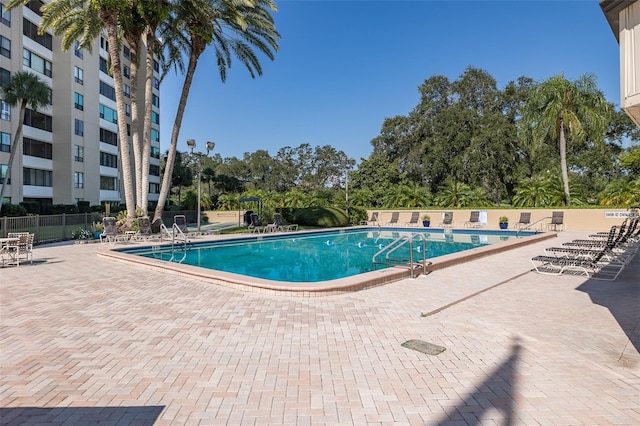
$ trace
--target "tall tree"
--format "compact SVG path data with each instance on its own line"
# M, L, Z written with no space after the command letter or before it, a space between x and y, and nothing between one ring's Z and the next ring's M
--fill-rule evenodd
M596 142L601 142L604 138L610 113L609 105L605 100L603 94L597 87L595 76L588 74L582 76L574 82L566 80L563 75L559 74L544 81L531 90L525 111L524 121L526 126L531 128L534 140L541 141L545 140L558 141L560 154L560 164L566 205L571 204L567 160L567 138L573 143L583 142L588 136Z
M198 61L207 46L212 46L222 81L226 81L226 70L231 66L232 54L246 67L253 78L263 73L258 57L251 47L255 48L270 59L274 58L274 52L278 47L277 41L280 37L270 12L278 11L276 5L270 0L183 0L176 5L171 18L161 30L168 59L164 70L173 66L184 72L183 55L188 55L188 64L173 127L165 172L153 220L160 218L170 187L172 173L180 130L189 92Z
M10 153L7 172L2 183L2 188L0 191L0 211L1 211L7 184L10 178L12 165L16 154L19 149L19 145L22 141L22 132L26 108L28 107L35 112L39 109L51 105L51 90L47 84L34 74L24 71L19 71L12 74L7 84L1 88L2 97L6 103L13 107L19 106L19 116L18 125L10 147Z

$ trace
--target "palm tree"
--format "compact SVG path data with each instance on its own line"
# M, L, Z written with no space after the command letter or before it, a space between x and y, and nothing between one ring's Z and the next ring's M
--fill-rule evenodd
M622 206L629 207L640 204L640 179L631 180L631 178L627 177L611 181L599 195L599 204L606 206Z
M458 181L449 178L438 190L438 194L435 200L436 204L443 207L465 207L471 205L474 198L473 192L468 184Z
M99 0L53 0L42 7L42 20L39 26L39 31L43 32L49 29L53 29L55 35L63 35L62 46L63 51L68 50L77 39L80 43L80 47L90 51L93 43L103 29L107 31L108 49L111 62L112 75L114 80L118 120L119 146L120 157L122 166L122 177L128 218L133 218L135 214L135 198L129 151L129 139L125 119L125 101L123 91L123 78L120 54L121 43L119 37L119 32L121 15L126 11L127 1ZM22 5L28 4L30 0L10 0L7 5L9 9Z
M23 126L25 113L27 106L34 111L51 105L51 90L49 86L36 75L25 71L19 71L12 74L7 84L1 88L2 97L6 103L13 107L20 106L18 125L11 145L10 154L8 165L7 172L2 183L2 188L0 191L0 211L1 211L7 184L10 178L11 170L16 153L19 149L19 143L21 143Z
M524 122L527 127L531 128L534 140L542 141L548 138L559 143L561 169L566 206L570 204L570 190L566 155L567 151L567 139L575 143L581 142L590 137L595 141L603 140L607 127L610 107L597 87L595 77L589 74L584 75L574 82L567 81L563 75L559 74L544 81L532 89L528 98L524 116Z
M515 194L513 198L513 205L516 207L545 207L554 205L558 195L553 181L548 178L541 175L537 175L530 178L525 178L521 180L515 190Z
M172 132L169 151L158 202L155 211L154 218L160 218L165 201L168 196L180 129L188 96L198 61L207 46L213 46L221 80L226 81L226 71L231 65L232 53L243 63L253 78L263 73L257 56L252 49L252 45L272 60L278 47L279 34L276 30L270 11L277 11L276 5L270 0L206 0L183 0L177 4L172 18L160 31L167 54L167 61L164 65L165 71L172 66L184 72L182 54L188 54L188 64Z

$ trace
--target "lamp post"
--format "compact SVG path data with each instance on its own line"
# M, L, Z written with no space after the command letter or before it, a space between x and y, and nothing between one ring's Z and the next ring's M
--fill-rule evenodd
M196 147L196 143L195 139L187 139L186 143L191 150L192 155L196 154L198 158L198 175L197 173L198 182L197 193L198 191L197 208L197 232L200 232L201 226L201 174L202 170L201 159L204 154L198 152L194 154L194 148ZM215 143L210 141L206 142L206 156L208 156L210 151L212 151L215 147Z

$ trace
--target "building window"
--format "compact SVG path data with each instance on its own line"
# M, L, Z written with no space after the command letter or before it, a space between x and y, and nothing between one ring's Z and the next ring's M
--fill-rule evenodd
M153 88L158 89L159 89L160 84L159 79L158 79L155 77L154 76L152 80Z
M41 158L48 159L52 160L52 152L53 144L25 137L23 140L23 154L26 155Z
M52 117L46 114L31 110L27 108L25 112L24 125L36 128L50 132L52 132Z
M103 49L108 52L109 50L108 42L104 37L100 37L100 45L101 49Z
M152 102L153 106L160 107L159 98L157 95L152 95Z
M124 46L123 49L123 56L128 60L130 60L130 49L126 46Z
M36 54L32 52L27 49L23 49L23 65L28 67L49 77L52 77L52 62L48 61Z
M83 58L83 52L80 46L80 42L79 41L75 41L74 44L74 52L75 56L81 59Z
M100 118L104 119L110 122L117 124L117 112L114 110L101 104L99 106L99 114Z
M159 124L160 124L159 113L152 111L151 114L151 119L152 123Z
M11 41L8 39L0 35L0 55L4 56L8 58L11 58Z
M99 67L100 71L110 76L111 76L110 67L109 69L108 63L106 59L102 57L100 57L99 62Z
M38 15L42 17L41 7L45 4L40 0L32 0L26 5L28 9L29 9L36 13Z
M84 124L82 120L76 119L74 121L74 131L75 135L79 136L83 136L84 134Z
M160 140L159 131L155 129L151 129L151 141L154 142L159 142Z
M123 65L123 76L127 78L130 78L130 67L126 65Z
M160 184L156 183L149 183L149 193L152 194L159 194L160 192Z
M38 26L27 19L23 17L23 35L27 37L48 49L48 50L52 50L52 35L48 33L40 34L38 31Z
M0 164L0 183L4 183L6 176L8 172L8 165L6 164ZM11 184L11 178L7 179L7 184Z
M106 97L111 100L116 101L116 95L115 90L113 87L106 83L100 80L99 89L100 94Z
M0 119L10 121L11 119L11 112L10 105L3 100L0 100Z
M131 106L129 104L125 104L125 114L127 117L131 117Z
M83 188L84 186L84 173L82 172L74 172L74 187L77 188Z
M161 148L152 146L151 149L150 156L153 158L160 159L160 149Z
M100 189L103 190L116 190L117 188L117 180L115 177L101 176L100 179Z
M0 3L0 19L3 24L10 27L11 25L11 11L6 9L4 5L5 4Z
M8 84L8 83L10 79L11 73L10 71L3 68L0 68L0 87L3 87Z
M52 187L52 172L49 170L42 170L38 169L24 168L23 171L23 185L35 186Z
M160 176L160 166L156 165L150 165L149 168L149 175L156 176Z
M83 162L84 160L84 147L79 145L74 145L74 161L79 162Z
M100 129L100 142L102 142L115 146L117 146L117 134L108 130L101 128Z
M130 98L131 92L130 86L126 84L123 84L123 91L125 97Z
M154 71L159 73L160 72L159 69L159 62L156 60L154 60L153 63L153 69Z
M9 172L9 166L6 164L0 164L0 183L4 183L4 181L7 177L7 173ZM11 178L10 178L8 179L7 180L7 185L11 185Z
M111 154L103 152L100 152L100 165L103 166L113 168L117 168L117 161L118 159L116 155Z
M1 132L0 133L0 152L10 152L11 136L9 133Z
M83 85L83 69L76 66L74 66L74 81L79 84L82 85Z
M74 107L77 109L82 111L83 109L83 95L80 94L76 92L74 92Z

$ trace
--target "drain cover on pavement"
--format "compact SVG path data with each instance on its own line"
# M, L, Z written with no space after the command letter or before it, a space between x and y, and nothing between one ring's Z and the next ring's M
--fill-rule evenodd
M401 346L421 352L430 355L437 355L446 350L446 348L441 346L436 345L431 343L419 340L409 340L401 344Z

